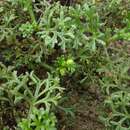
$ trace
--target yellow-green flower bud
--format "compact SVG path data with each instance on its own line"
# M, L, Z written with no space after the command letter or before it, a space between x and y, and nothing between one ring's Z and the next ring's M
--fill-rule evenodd
M75 63L74 62L73 59L68 59L66 62L67 65L71 65Z

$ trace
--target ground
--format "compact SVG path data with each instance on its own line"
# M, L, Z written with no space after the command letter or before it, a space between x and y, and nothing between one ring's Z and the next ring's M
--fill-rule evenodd
M99 90L97 86L92 86L84 88L83 88L77 91L75 90L70 91L67 95L69 98L69 103L63 105L69 107L74 107L75 115L75 117L71 119L71 117L65 117L64 113L60 114L59 122L60 126L59 130L104 130L105 128L101 122L99 120L99 106L102 105L103 97L101 95Z

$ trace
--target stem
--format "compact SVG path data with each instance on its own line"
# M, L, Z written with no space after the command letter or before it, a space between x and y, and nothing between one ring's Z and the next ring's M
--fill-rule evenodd
M36 23L35 15L33 10L32 1L31 0L27 0L27 8L29 12L32 22L33 23L37 24ZM26 6L26 5L25 4L25 6Z
M41 63L40 65L50 71L54 70L52 69L54 68L49 65L45 63Z

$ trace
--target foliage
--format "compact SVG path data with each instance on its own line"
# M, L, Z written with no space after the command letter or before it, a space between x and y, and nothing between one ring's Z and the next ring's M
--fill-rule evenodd
M116 48L109 48L109 51L105 52L107 53L107 64L103 65L98 71L102 76L100 80L99 81L101 85L102 89L103 92L107 95L104 102L104 108L105 112L103 113L102 114L101 119L105 125L107 127L111 130L125 130L129 129L129 122L130 124L129 117L129 91L130 93L129 86L129 82L130 78L129 73L129 66L130 60L129 53L127 50L129 47L129 43L124 43L124 45L117 43Z
M122 26L125 26L124 20L126 19L129 13L129 9L130 5L129 4L129 0L107 0L100 2L99 9L102 19L105 21L106 26L108 26L115 29L116 28L120 28L120 30Z
M64 58L66 57L62 56L57 59L57 64L56 62L57 66L57 70L60 75L64 76L66 73L71 74L74 72L75 72L76 66L75 62L74 61L71 57L66 59Z
M17 114L16 108L20 103L24 101L25 105L31 109L34 107L42 106L45 105L46 110L48 110L49 111L53 104L56 105L57 105L57 101L61 98L60 93L61 93L63 89L59 86L59 78L57 77L53 78L50 74L48 74L48 78L44 80L40 80L32 71L29 75L29 73L27 73L24 75L20 75L18 76L16 71L13 71L11 67L6 68L5 66L1 64L1 69L0 74L1 72L1 79L0 77L2 84L1 82L0 92L1 108L5 105L7 110L8 105L6 107L7 103L14 113L12 114L16 115L16 119L18 112ZM5 109L4 111L6 111Z
M129 91L129 87L128 83L130 79L128 71L129 71L130 62L130 58L128 54L127 55L127 50L128 46L126 42L125 45L122 45L120 46L120 43L118 43L116 44L120 47L122 48L115 48L117 49L111 48L110 47L108 52L107 50L106 53L107 56L105 65L100 65L100 66L97 70L97 72L101 75L102 75L101 79L99 81L101 85L103 92L104 92L109 95L110 94L118 90L127 91L125 90Z
M42 129L47 130L56 130L55 126L56 120L56 118L53 113L50 113L46 110L45 110L42 108L39 110L35 108L34 107L28 116L29 117L25 119L21 119L23 120L17 125L20 127L20 130L44 130Z
M106 98L104 102L104 116L102 118L107 127L113 130L125 130L129 129L130 122L129 117L129 86L130 76L129 72L130 60L130 44L129 46L130 35L129 31L130 27L130 9L129 11L130 4L129 0L85 0L81 1L79 0L73 1L65 5L61 2L57 0L9 0L5 0L0 3L0 80L0 129L7 129L11 126L11 129L30 130L36 129L37 130L56 130L56 125L57 121L55 115L55 107L61 98L63 90L61 84L66 87L66 78L72 78L78 86L88 86L92 84L100 86L102 93ZM12 126L4 118L7 114L14 122Z
M106 117L102 118L102 121L103 119L106 125L107 126L111 128L111 130L129 130L130 128L130 121L129 114L130 110L129 112L130 100L130 93L121 91L117 91L119 92L112 93L105 101L105 105L107 109L108 107L109 111L109 115Z

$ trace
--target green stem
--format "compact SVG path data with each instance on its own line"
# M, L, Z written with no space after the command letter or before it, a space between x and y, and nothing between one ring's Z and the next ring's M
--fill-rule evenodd
M49 65L45 63L41 63L40 65L50 71L54 70L52 69L54 68Z
M31 0L27 0L27 8L31 18L33 24L34 22L36 25L36 20L35 16L32 5L32 1ZM26 5L25 4L25 6L26 6Z

